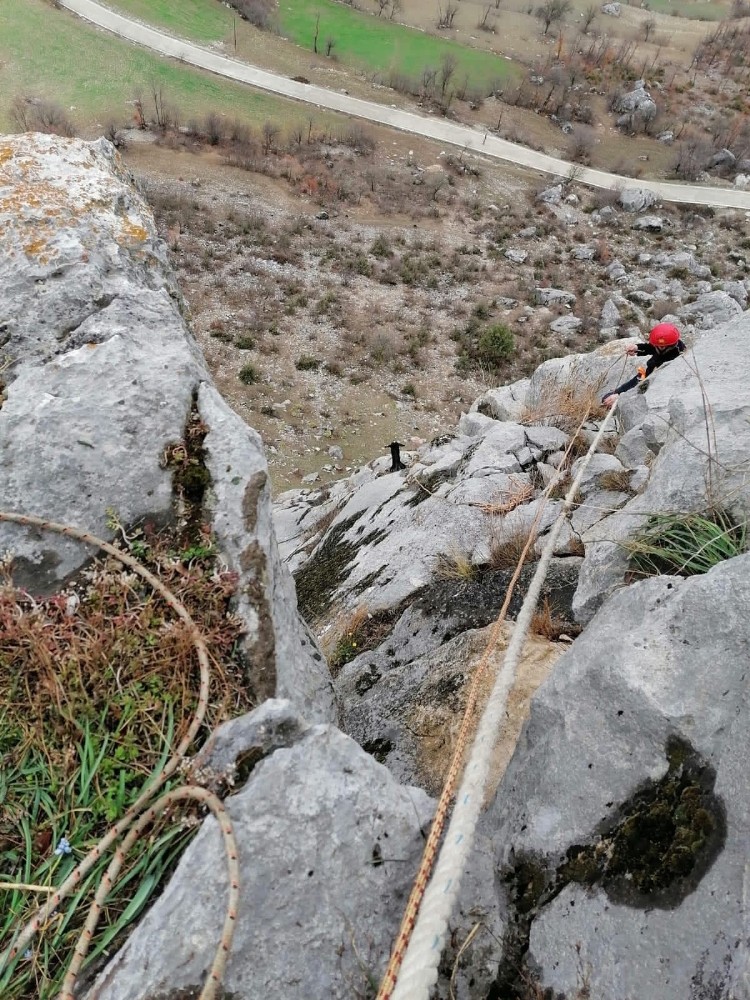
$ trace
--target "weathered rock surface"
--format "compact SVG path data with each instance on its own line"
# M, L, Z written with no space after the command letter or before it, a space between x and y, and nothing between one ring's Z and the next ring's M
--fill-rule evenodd
M432 802L421 789L399 786L388 771L333 726L305 727L283 704L273 714L264 706L259 726L246 721L248 750L268 742L276 723L275 744L285 738L278 725L285 724L289 745L277 747L254 767L244 787L225 801L238 841L242 881L239 913L224 983L226 994L240 1000L286 1000L302 994L311 1000L345 1000L367 991L382 972L423 847L423 833L432 815ZM185 853L169 885L118 955L99 977L86 1000L145 1000L201 986L216 949L226 912L227 882L224 846L217 822L209 817Z
M619 200L621 205L626 212L640 212L652 206L657 200L656 196L650 190L642 188L626 188L621 192Z
M7 386L0 410L0 509L34 514L112 538L108 510L112 508L125 526L147 519L162 525L176 517L172 475L164 459L166 447L183 442L189 422L204 429L200 503L226 561L239 574L238 609L246 626L245 648L257 697L285 693L314 721L334 718L333 694L327 667L305 626L298 619L292 582L279 558L271 524L271 507L266 465L260 437L235 415L215 391L201 354L180 313L177 289L148 205L137 192L112 145L103 140L94 143L28 134L0 139L0 312L4 356L14 362L4 375ZM61 537L0 524L0 550L14 552L16 582L34 592L53 590L90 557L88 549Z
M573 997L585 984L590 995L606 1000L649 996L664 1000L705 997L744 998L748 956L746 898L749 783L744 757L750 719L746 671L750 626L745 609L750 598L750 556L741 556L691 580L663 577L633 585L614 595L555 668L532 702L531 717L483 826L496 845L508 920L500 968L504 983L512 982L528 943L525 965L537 988Z
M629 556L619 542L634 534L653 513L678 510L699 512L712 504L726 507L744 521L750 508L750 491L745 470L750 447L748 420L750 413L750 353L746 347L750 318L746 313L724 326L703 335L689 354L655 372L643 393L635 391L622 398L620 412L626 433L623 449L633 446L633 453L622 452L629 465L649 459L646 449L655 455L652 464L647 488L620 511L596 522L582 537L587 551L573 608L581 622L587 621L609 593L623 583ZM710 406L710 431L707 439L707 412L704 405ZM707 451L706 440L710 440L710 460Z

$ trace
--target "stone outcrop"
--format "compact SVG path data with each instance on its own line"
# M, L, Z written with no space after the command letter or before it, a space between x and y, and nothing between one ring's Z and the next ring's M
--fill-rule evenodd
M750 795L744 751L750 725L746 671L750 625L746 610L750 596L750 554L719 565L707 575L686 580L662 576L616 592L560 661L532 702L531 717L483 825L495 845L502 899L507 915L499 979L507 991L528 976L540 993L618 1000L626 996L679 1000L702 997L737 998L745 996L749 954L747 939L747 830Z
M73 525L110 539L112 514L126 527L147 520L160 526L176 516L174 469L169 468L168 451L187 440L191 449L189 479L178 486L194 506L193 515L210 523L225 561L239 574L238 609L246 625L245 648L257 697L285 694L312 720L333 720L334 704L328 669L310 634L297 616L293 585L279 558L271 526L270 488L260 437L233 413L214 388L200 352L181 315L179 294L148 206L133 185L119 155L107 141L88 143L51 136L25 135L0 139L0 360L7 362L0 418L0 508ZM3 524L0 528L0 551L13 551L16 582L34 592L54 590L90 557L88 549L67 539Z
M218 729L193 765L193 776L223 794L238 837L242 899L223 990L237 1000L365 997L374 993L400 920L470 682L508 584L519 546L536 521L536 556L560 507L559 495L579 465L562 463L584 400L599 396L636 368L617 341L589 354L547 360L531 377L484 394L451 432L407 455L401 472L383 458L332 486L282 495L272 514L261 442L219 397L180 312L179 298L149 212L110 146L29 136L0 141L0 238L9 251L0 263L0 368L9 360L0 409L0 507L47 515L110 536L108 506L124 524L182 517L166 452L187 440L199 475L193 500L239 580L237 603L261 700L257 710ZM608 277L634 298L613 291L601 327L614 332L626 310L643 317L655 298L670 296L696 328L691 350L621 400L616 429L587 471L542 592L563 642L529 641L494 764L493 785L455 913L435 995L439 1000L539 996L736 1000L746 994L748 968L746 896L750 790L745 749L750 733L746 676L750 629L750 555L741 555L696 578L663 577L632 583L626 542L655 512L723 507L743 524L749 515L750 371L745 284L683 286L682 279L708 277L688 249L639 261L658 272L638 280L618 261ZM197 993L211 961L225 914L227 879L219 826L208 817L164 891L125 945L88 987L87 1000L173 1000ZM1 526L0 549L16 549L18 579L35 590L55 588L88 557L67 541ZM298 620L291 567L303 609L329 642L341 731L334 726L333 684L313 638ZM505 642L534 567L525 567L509 610ZM576 431L577 462L598 428L595 417ZM538 289L556 305L571 305L573 292ZM541 489L551 482L558 495L542 510Z
M243 722L243 738L229 737L236 751L273 750L255 766L240 791L225 801L237 836L241 870L241 903L223 989L236 1000L287 1000L302 993L310 1000L345 1000L367 993L382 969L422 848L434 806L422 790L397 785L390 773L332 725L307 726L284 702L265 704ZM227 878L223 844L218 824L210 817L185 853L171 882L126 944L87 994L88 1000L145 1000L157 996L192 995L202 984L212 960L226 912ZM231 754L224 745L219 763L225 767ZM211 767L210 755L203 760L204 767Z

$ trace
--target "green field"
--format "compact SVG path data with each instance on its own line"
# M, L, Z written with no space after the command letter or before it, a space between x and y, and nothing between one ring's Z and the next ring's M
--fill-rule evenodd
M231 10L218 0L115 0L107 5L144 22L170 29L173 34L200 42L210 42L224 39L231 35L234 15Z
M332 0L280 0L279 16L282 33L303 47L311 50L317 15L320 15L318 49L324 51L327 38L335 39L334 55L341 61L357 65L369 71L393 71L420 78L424 67L438 68L446 55L452 55L457 61L457 78L468 77L469 86L487 88L497 81L502 82L519 70L504 58L482 50L474 49L356 11Z
M456 82L468 78L469 86L488 89L497 81L502 82L520 71L507 60L484 50L470 48L372 15L363 14L335 0L279 0L279 26L283 36L311 51L316 19L320 15L318 50L323 53L328 37L335 38L334 56L340 63L387 75L391 71L418 79L425 67L438 68L445 55L451 54L457 61ZM215 0L110 0L110 5L146 22L166 28L172 33L205 42L228 38L232 29L233 13ZM238 21L241 31L248 29Z
M282 125L306 123L311 113L306 107L164 59L94 28L64 11L55 11L43 0L0 0L0 131L13 129L8 113L13 97L22 94L51 99L63 106L76 126L82 129L111 119L123 124L132 117L132 99L140 92L146 99L152 81L164 87L166 102L178 108L182 122L212 110L257 126L269 119ZM315 111L315 123L343 121L332 113ZM197 8L201 0L191 0Z
M655 13L671 15L698 20L720 20L728 14L728 6L722 3L708 0L649 0L649 9Z

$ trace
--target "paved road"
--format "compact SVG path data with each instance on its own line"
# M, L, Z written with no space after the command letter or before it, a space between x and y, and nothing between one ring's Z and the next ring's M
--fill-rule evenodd
M575 168L577 180L599 188L647 188L666 201L750 210L750 191L634 179L578 166L473 128L438 118L429 117L363 100L310 84L303 84L222 55L119 14L92 0L59 0L60 5L91 22L124 38L162 54L225 77L322 108L329 109L470 150L548 174L565 177Z

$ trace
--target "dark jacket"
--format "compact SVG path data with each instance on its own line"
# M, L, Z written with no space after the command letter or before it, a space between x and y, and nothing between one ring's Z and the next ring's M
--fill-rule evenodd
M620 394L633 388L642 380L649 377L655 369L679 356L687 348L681 339L676 345L661 350L648 343L641 343L637 345L636 355L650 357L644 369L640 369L636 375L618 387L606 393L603 398L612 394Z

